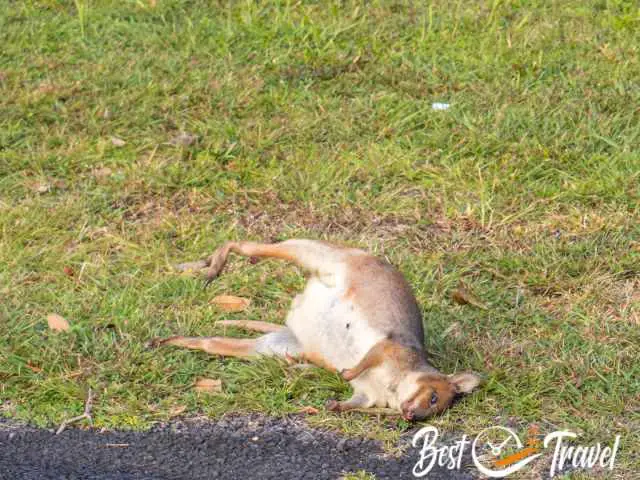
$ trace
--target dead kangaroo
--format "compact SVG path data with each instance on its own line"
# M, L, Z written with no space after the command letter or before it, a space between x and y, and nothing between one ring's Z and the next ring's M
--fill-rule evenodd
M214 279L224 267L230 252L245 256L277 258L290 261L309 271L311 275L303 293L296 296L286 319L286 326L256 321L227 321L218 323L264 332L263 336L253 339L237 339L226 337L171 337L159 343L202 350L215 355L242 357L269 355L309 362L341 374L353 387L354 395L347 401L328 400L327 409L340 412L356 408L389 407L399 412L407 421L420 420L446 409L457 394L470 393L481 381L474 373L442 374L428 362L423 344L424 337L421 314L414 295L401 273L390 264L359 249L339 247L323 241L293 239L279 243L227 242L206 260L194 265L203 268L208 267L207 283Z

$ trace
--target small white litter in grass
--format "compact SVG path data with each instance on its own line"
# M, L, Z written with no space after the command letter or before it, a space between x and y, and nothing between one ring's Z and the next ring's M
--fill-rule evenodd
M433 103L432 104L432 110L439 111L446 110L450 108L450 104L449 103L445 103L435 102Z

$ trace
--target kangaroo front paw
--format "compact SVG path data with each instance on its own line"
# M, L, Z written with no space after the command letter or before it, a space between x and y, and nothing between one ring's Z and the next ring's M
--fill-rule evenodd
M343 369L340 373L343 379L347 381L351 381L352 380L357 376L353 370L351 369Z
M340 404L340 402L334 399L330 399L325 402L325 408L330 411L337 412L341 411Z
M216 277L216 275L211 275L207 274L203 282L203 288L206 289L213 281Z
M153 338L146 342L145 347L148 349L154 349L162 346L170 342L174 339L178 337L176 336L171 336L173 337L163 338L157 337Z
M165 339L156 337L149 340L145 343L145 349L149 349L147 350L154 349L160 347L163 343Z
M227 243L222 247L217 250L206 260L208 267L204 283L205 288L220 274L226 263L229 252L233 245L232 243Z

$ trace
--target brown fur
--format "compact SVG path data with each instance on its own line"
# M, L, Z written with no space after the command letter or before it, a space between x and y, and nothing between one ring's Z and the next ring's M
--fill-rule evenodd
M375 328L387 331L396 343L423 351L424 334L421 313L410 287L400 272L394 267L385 261L369 255L360 255L347 258L348 272L348 291L353 290L352 298L367 315L370 324Z
M438 413L450 406L457 392L455 387L446 376L430 374L426 374L417 381L422 387L411 401L426 408L430 408L432 413ZM435 391L438 399L435 405L430 404L432 395Z
M291 240L274 244L264 244L252 242L226 242L201 265L208 267L207 284L216 277L224 267L231 252L250 257L270 257L291 261L307 270L331 291L338 283L343 290L338 304L345 307L340 316L327 317L333 322L349 321L349 312L356 308L359 326L365 318L364 331L371 342L370 332L374 332L375 345L365 344L368 350L355 366L342 371L344 378L354 383L354 396L346 401L328 401L327 408L334 411L344 411L373 405L398 407L407 420L417 420L446 409L457 394L469 392L479 384L479 378L469 372L446 377L429 363L423 343L424 333L421 313L410 287L400 272L387 262L356 249L338 247L326 242L307 240ZM238 339L223 337L172 337L160 343L202 350L212 354L227 356L249 357L261 354L273 354L289 360L293 358L309 362L335 372L336 361L345 366L344 350L332 350L324 343L324 353L320 355L314 329L310 334L298 320L306 318L306 297L295 302L286 326L243 320L217 322L224 326L233 326L267 333L258 339ZM317 317L319 311L311 301L310 313ZM331 323L332 328L344 328L338 324ZM327 358L327 353L332 351L335 358ZM349 340L358 342L358 336Z
M337 370L329 361L319 354L315 352L306 352L300 356L301 360L308 362L332 372L336 372Z
M426 363L426 359L422 358L421 352L406 347L392 340L388 339L379 342L371 348L358 364L355 367L342 371L343 379L351 381L368 369L381 365L383 362L388 361L394 364L398 371L404 371L411 370Z

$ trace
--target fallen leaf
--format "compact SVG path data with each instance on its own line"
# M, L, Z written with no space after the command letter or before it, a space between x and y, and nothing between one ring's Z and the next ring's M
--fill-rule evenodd
M199 392L204 393L216 393L222 391L222 383L220 379L201 378L196 381L194 385L194 389Z
M94 177L99 178L97 179L105 178L111 175L112 174L112 170L108 167L101 167L103 168L98 168L94 169L92 173L93 173Z
M458 287L452 294L452 300L456 303L463 305L471 305L484 310L488 308L467 289L463 283L459 283Z
M171 139L169 143L173 145L180 146L189 146L195 143L197 139L197 135L190 134L186 132L180 132L179 134Z
M125 145L126 143L125 141L117 137L112 136L111 138L110 138L113 145L117 147L121 147Z
M57 179L53 181L53 186L58 189L60 190L64 190L67 188L67 184L65 180L59 179Z
M177 416L181 414L186 410L186 406L183 405L179 405L174 407L169 411L169 415L172 417Z
M44 182L36 182L31 184L31 190L37 193L46 193L50 191L52 187L51 184Z
M35 373L38 373L42 371L42 368L38 367L39 366L33 365L30 361L28 362L27 362L26 366Z
M306 413L304 414L314 415L319 413L319 410L316 408L312 406L305 406L300 409L300 413Z
M56 86L50 83L45 81L40 83L37 89L38 92L45 93L50 93L56 90L57 88Z
M70 326L66 319L61 316L57 314L50 314L47 316L47 320L49 328L54 331L69 331Z
M29 189L36 193L42 194L51 192L55 189L64 190L68 187L65 181L61 179L49 178L45 180L38 180L31 182L26 185Z
M237 312L244 311L250 304L250 300L246 298L229 295L220 295L212 299L209 303L214 304L222 310L226 312Z

